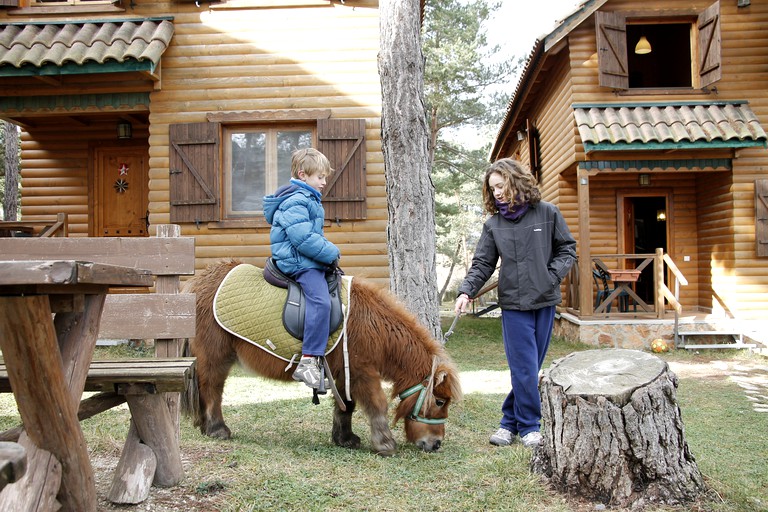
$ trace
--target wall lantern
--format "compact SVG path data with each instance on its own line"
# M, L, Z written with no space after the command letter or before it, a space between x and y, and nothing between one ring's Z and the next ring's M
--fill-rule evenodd
M118 139L130 139L132 136L132 126L129 122L125 121L119 121L117 125L117 134Z
M652 49L650 44L645 35L642 35L635 47L635 53L642 55L651 53Z
M657 213L656 218L658 222L665 222L667 219L665 210L661 209L662 210L657 210Z
M642 173L644 174L639 174L638 179L639 186L650 186L651 182L650 178L650 174Z
M522 130L518 130L516 134L518 142L524 140L525 136L525 132Z

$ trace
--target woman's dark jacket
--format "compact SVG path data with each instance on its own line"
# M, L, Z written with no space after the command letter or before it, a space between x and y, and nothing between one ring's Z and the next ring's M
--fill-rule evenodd
M576 244L558 208L550 203L542 201L527 210L524 215L514 221L507 220L498 213L489 218L485 223L475 253L471 267L458 291L474 298L494 272L500 257L501 261L498 290L499 304L502 309L519 310L533 310L561 303L560 283L576 260Z

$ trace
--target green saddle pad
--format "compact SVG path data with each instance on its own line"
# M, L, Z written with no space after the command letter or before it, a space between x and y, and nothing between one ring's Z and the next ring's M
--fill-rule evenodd
M239 264L227 274L217 290L213 304L214 316L221 327L236 336L282 359L289 361L302 353L302 342L289 334L282 324L282 313L287 294L287 289L276 287L266 282L263 276L263 269L249 264ZM337 330L329 336L326 353L332 351L341 339L349 307L349 290L352 277L342 276L342 287L341 294L345 319Z

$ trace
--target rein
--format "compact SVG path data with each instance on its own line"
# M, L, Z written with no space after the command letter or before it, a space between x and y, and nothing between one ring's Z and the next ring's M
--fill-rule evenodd
M419 414L425 400L427 391L427 387L422 383L419 383L399 393L398 397L402 400L420 391L420 393L413 410L406 418L423 423L432 425L439 424L444 424L448 418L442 418L432 419L423 417Z

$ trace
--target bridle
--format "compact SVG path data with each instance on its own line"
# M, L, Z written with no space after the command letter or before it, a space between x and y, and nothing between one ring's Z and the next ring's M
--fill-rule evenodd
M407 419L431 425L444 424L448 418L440 418L432 419L423 417L419 414L427 394L427 387L421 382L405 390L398 395L401 401L406 398L420 391L420 393L412 412L407 417Z

